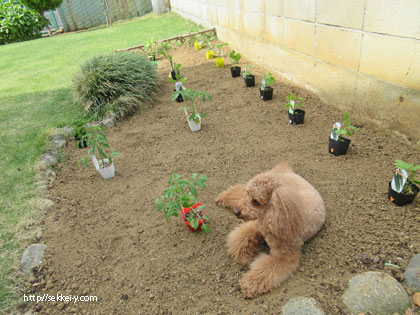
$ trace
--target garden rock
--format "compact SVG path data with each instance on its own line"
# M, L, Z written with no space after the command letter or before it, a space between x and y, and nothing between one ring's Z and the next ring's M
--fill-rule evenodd
M420 254L416 254L410 261L404 273L405 281L404 280L404 285L408 287L413 291L416 292L420 292Z
M26 248L22 256L21 265L26 275L32 275L32 271L33 269L41 264L44 253L47 246L43 244L33 244Z
M42 171L41 169L38 175L38 184L40 188L44 186L47 188L52 185L56 178L56 173L53 171L49 169L43 169Z
M39 209L45 211L49 210L52 206L53 206L54 202L48 199L39 199L37 203Z
M285 315L323 315L325 314L322 310L317 307L315 299L311 298L303 297L297 297L289 300L282 308L282 314Z
M64 135L66 138L72 136L73 134L73 128L71 127L65 126L67 127L60 128L60 133Z
M66 138L62 135L61 134L57 134L53 136L50 142L52 147L54 151L59 151L65 148L67 143L67 142Z
M102 125L107 128L112 127L115 125L115 121L111 118L106 118L108 119L104 119L102 122Z
M343 295L343 301L352 313L362 313L369 312L373 314L381 315L398 313L399 314L404 314L411 304L410 299L403 287L392 277L384 273L378 272L366 272L352 278L349 283L349 287Z
M58 162L58 157L57 153L50 151L48 151L42 155L40 165L42 170L56 165Z

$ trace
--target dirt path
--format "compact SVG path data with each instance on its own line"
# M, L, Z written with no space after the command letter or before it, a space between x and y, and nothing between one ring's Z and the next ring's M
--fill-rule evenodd
M245 88L242 78L232 78L228 67L217 69L212 61L206 61L203 52L185 49L174 52L174 60L183 64L182 73L189 78L185 86L208 91L213 97L213 103L198 104L199 110L207 114L200 132L191 134L182 112L177 111L178 104L170 101L173 85L164 79L161 93L155 106L119 123L110 131L109 140L114 149L121 152L121 157L115 159L116 178L106 181L93 169L77 169L76 162L85 152L76 148L72 142L68 148L69 160L57 168L57 180L49 196L56 204L46 217L43 242L48 246L44 264L38 276L41 285L27 290L40 294L95 295L100 301L74 304L54 303L37 304L40 314L58 314L74 312L81 314L278 314L286 301L295 296L314 297L327 314L341 314L345 312L341 299L349 279L357 273L370 270L384 270L384 261L400 266L400 271L385 266L386 271L399 279L409 260L420 248L420 198L408 206L400 208L393 205L386 199L388 183L393 174L393 163L396 158L418 163L419 152L406 146L388 133L377 129L362 120L353 118L352 122L360 127L360 133L353 139L347 156L335 157L327 153L328 139L333 122L342 120L343 112L325 104L309 92L279 82L275 84L273 101L260 101L258 87ZM216 196L231 185L244 182L282 160L287 161L319 190L326 203L328 214L326 224L319 234L304 246L301 264L296 274L279 288L254 300L243 300L237 282L247 269L235 264L225 251L225 237L239 222L230 212L215 205ZM178 217L165 224L164 215L156 211L153 201L165 189L168 178L173 171L188 176L194 172L207 174L210 180L208 189L200 192L200 201L207 205L206 212L211 219L212 235L190 232ZM292 91L304 98L305 125L293 126L288 124L285 97ZM166 62L160 62L159 68L169 69ZM262 73L257 71L256 81L258 86Z

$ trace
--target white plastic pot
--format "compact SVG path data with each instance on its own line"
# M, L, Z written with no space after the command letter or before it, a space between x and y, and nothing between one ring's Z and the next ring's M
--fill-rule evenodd
M198 123L194 123L196 122L188 119L189 116L187 111L184 107L184 111L186 116L187 121L192 132L195 132L201 130L201 116Z
M115 172L114 163L107 167L101 168L98 161L94 155L92 158L93 163L95 166L95 167L104 179L107 179L112 178L115 176ZM108 163L108 159L104 159L104 163Z

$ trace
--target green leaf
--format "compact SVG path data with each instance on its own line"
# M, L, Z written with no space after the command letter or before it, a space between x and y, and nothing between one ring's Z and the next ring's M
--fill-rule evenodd
M206 235L210 234L211 229L210 228L207 224L203 223L201 227L201 228Z

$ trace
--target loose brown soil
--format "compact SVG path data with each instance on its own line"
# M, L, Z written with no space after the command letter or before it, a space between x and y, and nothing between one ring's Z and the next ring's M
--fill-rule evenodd
M246 88L242 77L232 79L228 65L221 69L215 67L214 60L206 61L204 51L181 49L174 52L174 60L183 64L182 73L189 78L185 86L208 91L213 97L213 103L198 104L199 110L207 114L200 132L191 133L183 113L177 110L180 104L170 101L173 85L165 80L169 68L167 62L159 60L159 67L162 72L162 89L155 105L118 124L109 133L110 144L122 155L115 159L116 178L104 181L94 168L80 169L75 164L86 152L71 143L68 148L68 161L57 168L57 180L49 194L55 205L45 219L43 242L48 246L42 268L35 279L27 283L27 293L44 294L89 295L98 296L98 302L29 304L43 314L58 314L74 312L81 314L279 314L282 306L290 298L298 296L314 297L327 314L346 314L341 298L351 276L369 270L385 271L400 280L409 259L420 250L420 199L405 207L394 206L387 198L388 182L393 174L395 158L417 163L420 153L386 131L376 128L352 112L349 117L360 129L360 133L353 137L347 156L335 157L328 153L328 140L333 122L342 120L343 112L324 103L308 91L279 82L274 85L274 100L266 102L260 101L258 87ZM298 173L311 182L319 190L325 201L328 214L325 226L312 240L305 244L300 266L295 275L272 292L252 300L245 300L238 288L238 281L248 268L237 265L225 252L225 237L239 222L231 212L215 205L216 196L231 185L245 182L260 172L272 168L278 161L288 161ZM174 171L189 177L193 172L208 175L210 179L207 189L199 192L200 201L206 205L205 213L211 220L212 233L207 237L203 232L190 232L180 218L174 218L167 224L162 213L157 212L153 202L165 188L169 177ZM288 123L285 97L292 91L304 98L305 121L304 125L292 126ZM257 86L261 78L261 71L255 70ZM384 266L385 261L400 267Z

